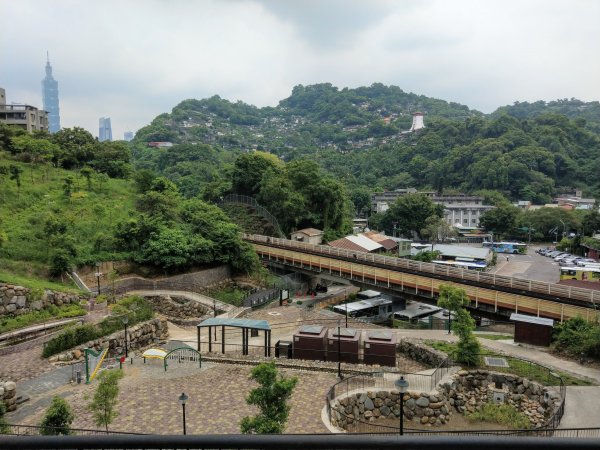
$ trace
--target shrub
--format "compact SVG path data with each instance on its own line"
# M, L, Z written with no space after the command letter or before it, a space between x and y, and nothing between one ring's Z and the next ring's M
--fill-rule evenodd
M48 357L89 341L95 339L100 336L96 328L92 324L87 324L67 329L46 343L43 350L42 355L44 357Z
M517 410L512 406L507 404L496 404L486 403L482 405L481 410L465 415L469 420L495 423L507 426L514 429L529 429L531 426L529 419L522 413Z
M49 341L44 347L42 357L48 357L77 346L89 341L114 333L123 329L122 317L126 315L129 319L129 324L133 325L137 323L151 319L153 316L153 311L151 306L144 298L133 296L121 300L114 305L112 309L113 314L102 321L96 326L88 324L71 328L64 331Z
M597 358L600 357L600 324L597 322L588 322L579 316L568 320L563 323L556 326L553 335L553 345L559 351L579 356L582 353L588 356Z
M70 426L74 419L74 415L69 405L66 400L59 396L55 396L50 406L46 412L41 423L40 434L45 435L67 435L71 434Z

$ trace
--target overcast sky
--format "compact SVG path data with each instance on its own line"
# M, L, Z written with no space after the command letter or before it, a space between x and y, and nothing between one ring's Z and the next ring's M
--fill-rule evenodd
M66 127L81 126L98 136L98 117L111 116L114 139L122 138L124 130L136 130L186 98L205 98L217 94L232 101L239 100L259 106L273 105L289 95L294 85L329 82L341 88L368 85L377 82L396 85L406 91L458 102L487 113L512 102L576 97L585 101L600 100L600 0L415 0L411 1L391 0L176 0L86 0L0 0L0 86L6 89L8 102L28 103L41 108L41 88L47 49L60 90L61 126Z

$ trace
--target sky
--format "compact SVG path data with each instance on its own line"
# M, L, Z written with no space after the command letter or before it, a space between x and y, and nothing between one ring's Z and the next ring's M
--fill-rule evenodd
M600 100L600 1L593 0L189 0L0 0L0 86L6 89L7 101L42 107L41 86L48 50L54 76L58 80L62 127L82 126L97 137L99 117L111 117L114 139L122 138L125 130L135 131L188 98L202 99L216 94L231 101L239 100L258 106L274 105L289 96L294 85L329 82L340 88L368 86L376 82L398 86L405 91L457 102L486 113L516 101L552 100L573 97L586 101Z

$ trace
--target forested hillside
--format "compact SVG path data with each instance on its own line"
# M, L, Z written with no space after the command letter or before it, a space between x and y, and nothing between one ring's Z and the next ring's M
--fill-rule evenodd
M585 103L576 100L551 102L521 103L499 109L492 115L486 116L465 106L404 92L398 87L375 84L369 87L340 90L328 83L311 86L296 86L291 95L273 108L259 108L239 102L234 103L215 97L203 100L187 100L176 106L170 114L163 114L138 132L134 145L134 158L136 166L150 169L173 180L186 196L201 194L207 201L236 190L230 185L234 159L246 151L261 150L271 153L286 161L310 158L345 185L355 202L372 191L408 187L470 192L485 189L497 190L512 200L530 200L536 203L549 202L555 193L581 188L586 196L600 196L600 140L594 125L599 116L597 102ZM425 114L425 129L415 133L402 132L410 128L412 112L419 110ZM178 145L168 149L147 148L146 143L154 140L171 141Z
M600 102L596 101L590 102L584 102L580 100L572 98L547 102L539 101L531 103L527 102L515 102L514 104L498 108L492 115L496 117L503 114L507 114L520 119L533 118L546 113L551 113L563 115L571 119L578 119L578 124L596 132L600 132Z

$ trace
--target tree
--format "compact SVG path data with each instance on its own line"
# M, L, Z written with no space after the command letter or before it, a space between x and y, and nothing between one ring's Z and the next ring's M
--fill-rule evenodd
M64 195L68 198L70 198L73 191L74 185L74 178L70 175L68 175L64 180L63 189Z
M105 427L108 432L108 427L117 416L118 412L116 411L117 399L119 391L118 381L124 376L122 370L118 369L102 372L98 378L100 383L97 388L92 401L88 407L92 412L96 425Z
M85 167L80 170L80 174L86 179L87 183L88 190L91 191L92 189L92 177L94 173L93 169L89 167Z
M427 218L425 222L424 227L421 231L421 236L428 238L432 242L444 242L448 239L457 235L456 230L451 226L442 218L436 215L434 215Z
M261 152L255 152L243 154L236 159L232 176L232 185L234 192L243 195L254 196L258 193L260 182L265 172L269 169L281 169L283 164L276 156L269 153Z
M9 428L8 424L5 419L4 415L6 412L6 407L3 401L0 401L0 435L2 434L6 434L10 431Z
M459 337L456 356L457 361L470 365L476 365L478 361L481 350L480 345L473 333L475 329L475 322L466 308L470 302L465 290L449 285L440 285L438 302L438 306L448 309L451 316L453 315L452 328Z
M254 417L247 416L242 419L241 424L241 432L247 434L281 434L285 428L290 408L287 402L291 396L294 388L299 380L295 377L287 378L277 374L277 369L274 362L260 364L252 369L250 378L259 383L259 387L251 390L246 400L249 405L256 405L259 409L259 413Z
M517 219L521 213L520 209L510 204L503 204L495 208L485 212L480 219L480 225L488 231L492 231L497 234L504 235L509 235L514 232L517 224Z
M419 234L424 227L428 218L432 216L443 217L443 206L434 204L429 197L419 194L408 194L398 198L384 214L381 224L387 232L391 234L395 224L402 235L408 236L412 237L413 234Z
M24 170L20 167L15 165L10 165L9 168L10 175L10 179L15 181L18 189L18 195L20 194L21 180L21 175L23 171Z
M71 267L71 258L68 252L62 249L56 250L51 257L50 264L50 275L54 277L61 277L64 272L70 271Z
M70 426L74 419L74 415L68 402L60 396L53 397L51 405L47 410L41 422L40 434L45 435L71 435Z

